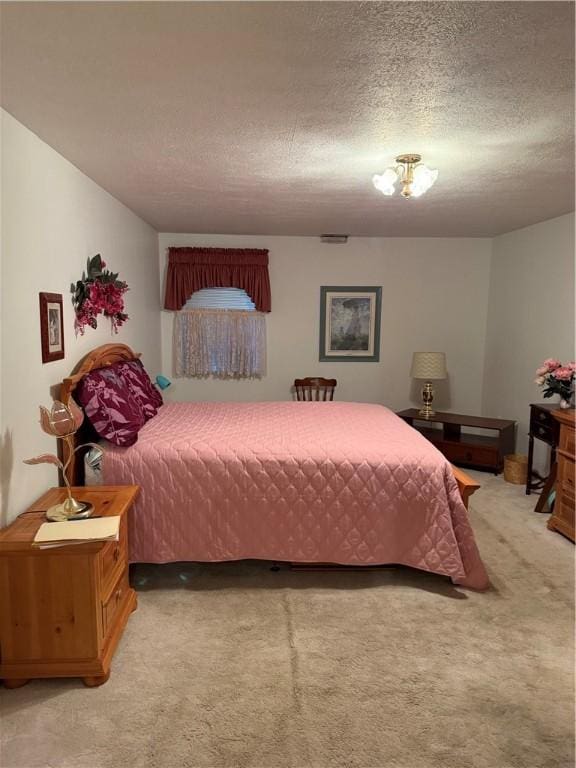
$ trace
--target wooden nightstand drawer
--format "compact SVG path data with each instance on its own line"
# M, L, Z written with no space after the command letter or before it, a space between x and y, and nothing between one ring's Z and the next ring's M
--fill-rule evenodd
M127 555L126 516L123 516L120 526L119 540L110 542L104 546L99 555L99 564L101 576L101 585L102 594L107 593L118 577L126 567Z
M106 637L114 626L117 618L130 591L128 575L128 570L126 567L118 580L114 585L111 593L105 603L102 604L102 622L103 636Z

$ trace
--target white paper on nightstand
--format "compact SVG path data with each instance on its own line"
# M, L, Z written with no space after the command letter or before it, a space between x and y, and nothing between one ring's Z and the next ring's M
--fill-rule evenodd
M34 544L40 546L44 545L51 546L65 545L90 541L118 540L121 516L107 516L99 518L88 518L83 520L43 523L39 528L34 538Z

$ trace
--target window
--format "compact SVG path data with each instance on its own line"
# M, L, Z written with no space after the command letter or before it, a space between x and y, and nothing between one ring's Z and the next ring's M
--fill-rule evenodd
M236 310L255 311L255 305L248 295L245 290L241 289L240 288L211 288L199 290L193 293L182 309L217 309Z
M244 289L224 287L197 290L187 301L181 311L175 313L174 332L174 375L182 377L259 378L265 374L266 350L265 314L256 310L253 302Z

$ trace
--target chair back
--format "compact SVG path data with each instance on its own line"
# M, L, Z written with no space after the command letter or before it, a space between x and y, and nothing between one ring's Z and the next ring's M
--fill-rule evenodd
M295 379L294 384L297 401L332 401L334 397L334 390L337 384L337 379L328 379L320 377L307 377L309 378Z

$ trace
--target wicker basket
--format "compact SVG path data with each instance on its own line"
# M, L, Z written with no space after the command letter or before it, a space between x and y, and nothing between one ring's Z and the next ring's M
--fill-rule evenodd
M525 484L527 480L527 468L528 458L526 455L518 454L511 454L504 457L504 479L508 482L515 484Z

